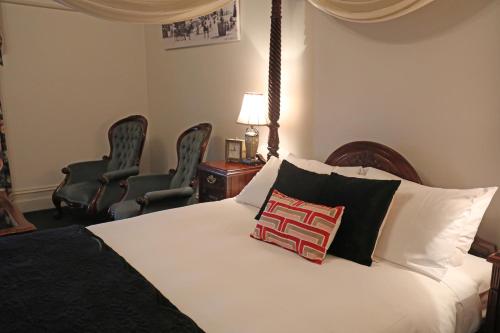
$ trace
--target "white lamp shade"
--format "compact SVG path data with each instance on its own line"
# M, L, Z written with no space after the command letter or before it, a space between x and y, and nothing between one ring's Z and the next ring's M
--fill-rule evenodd
M251 93L246 93L243 98L241 110L238 118L237 123L247 125L256 125L254 126L262 125L266 125L269 123L268 116L265 99L263 94Z

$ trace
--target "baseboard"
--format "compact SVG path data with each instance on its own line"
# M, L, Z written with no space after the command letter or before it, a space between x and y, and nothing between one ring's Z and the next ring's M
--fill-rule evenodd
M53 208L52 199L52 192L56 189L57 185L33 188L16 190L11 193L11 198L15 205L23 212L27 212L46 209Z

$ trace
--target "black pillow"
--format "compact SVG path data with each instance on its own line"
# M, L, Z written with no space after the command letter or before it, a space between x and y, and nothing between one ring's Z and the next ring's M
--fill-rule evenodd
M332 207L345 206L345 208L339 229L327 253L371 267L372 256L379 232L395 193L402 181L390 180L375 180L359 178L347 177L332 173L322 188L318 203Z
M266 207L273 190L277 190L286 195L297 199L312 203L318 203L319 197L322 193L322 189L330 177L329 175L319 174L302 169L285 160L282 161L276 180L269 192L264 203L256 217L258 221Z

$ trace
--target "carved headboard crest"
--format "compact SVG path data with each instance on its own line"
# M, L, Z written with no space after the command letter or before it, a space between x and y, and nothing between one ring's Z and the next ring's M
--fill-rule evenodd
M346 144L335 151L326 160L326 164L338 166L354 166L373 167L391 173L404 179L418 183L422 183L421 179L411 164L400 154L393 149L379 143L364 141L359 141Z

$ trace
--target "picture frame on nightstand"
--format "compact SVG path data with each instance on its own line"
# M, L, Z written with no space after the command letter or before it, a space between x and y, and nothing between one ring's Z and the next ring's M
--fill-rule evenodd
M226 139L225 142L225 160L226 162L230 162L239 163L243 158L243 154L244 140L236 139Z

